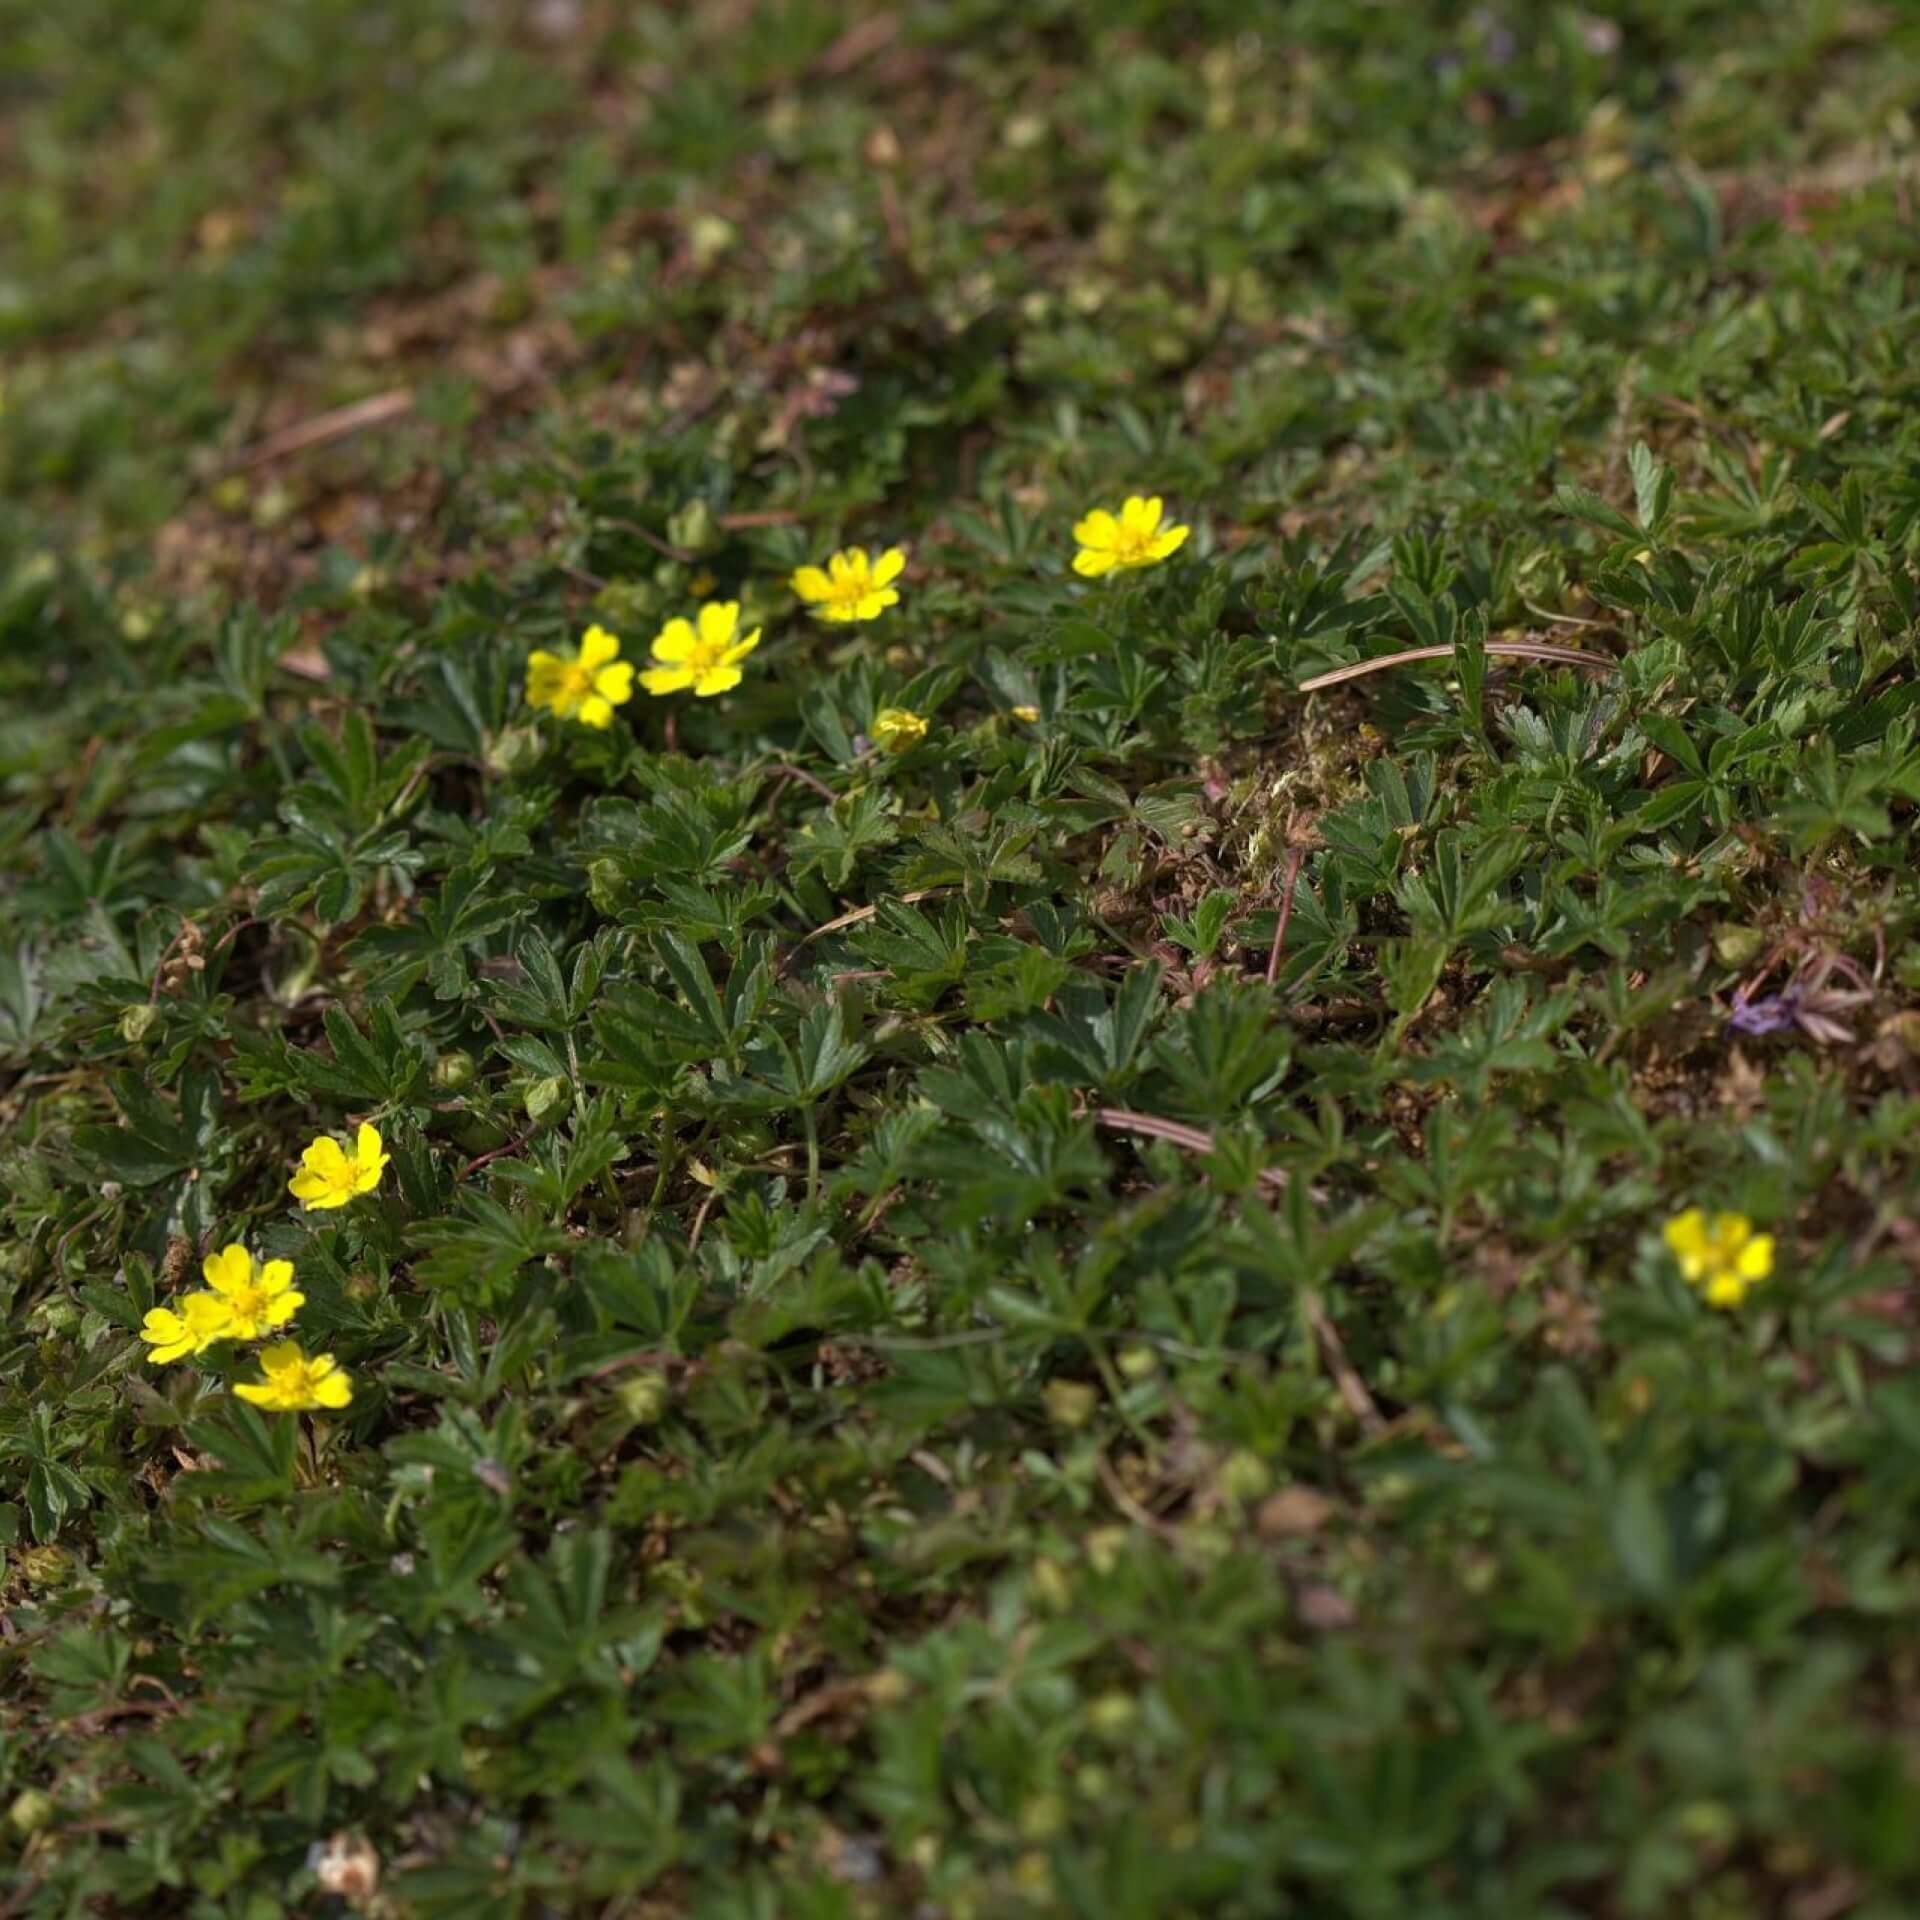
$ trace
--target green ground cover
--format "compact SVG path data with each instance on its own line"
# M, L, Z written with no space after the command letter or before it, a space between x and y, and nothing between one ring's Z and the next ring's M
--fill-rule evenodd
M1896 1920L1920 1910L1920 871L1920 223L1920 22L1904 8L1808 0L1597 0L1587 7L1310 0L723 0L672 8L583 0L0 0L0 1881L9 1915L1075 1920ZM1077 570L1075 525L1138 494L1189 533L1138 568ZM890 589L833 622L791 580L844 546L907 555Z

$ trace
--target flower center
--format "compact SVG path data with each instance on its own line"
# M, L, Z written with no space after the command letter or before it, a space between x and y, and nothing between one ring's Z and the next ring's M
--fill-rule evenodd
M723 664L728 642L716 641L701 637L696 640L685 664L696 673L705 673Z
M565 669L562 688L563 696L571 701L578 702L590 697L594 690L594 671L584 664L576 663Z
M251 1322L258 1321L266 1315L270 1305L270 1297L262 1288L250 1286L228 1295L228 1302L230 1310L236 1319Z
M1123 524L1118 531L1113 550L1122 561L1131 561L1142 557L1150 547L1154 537L1153 533L1140 530L1131 526Z

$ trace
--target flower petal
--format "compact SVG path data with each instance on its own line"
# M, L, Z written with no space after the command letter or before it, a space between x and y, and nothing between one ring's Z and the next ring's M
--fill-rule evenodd
M684 665L670 665L643 671L639 677L641 686L651 695L659 696L683 690L693 685L695 677L693 669Z
M320 1136L303 1151L302 1165L308 1171L322 1177L337 1176L343 1172L346 1162L346 1155L339 1141L331 1136Z
M623 661L602 669L595 675L594 688L597 697L613 706L624 704L631 698L634 673L633 664Z
M908 559L904 548L894 547L882 553L874 564L871 575L872 584L877 587L885 587L903 572Z
M564 683L567 665L556 656L544 650L536 650L529 655L526 672L525 697L528 703L537 707L553 705Z
M207 1256L202 1265L203 1278L216 1293L229 1295L252 1285L253 1264L247 1248L235 1242L216 1254Z
M1104 549L1113 547L1118 541L1119 526L1112 513L1103 509L1095 509L1077 522L1073 529L1073 537L1081 547Z
M262 1265L257 1283L261 1291L271 1297L283 1294L291 1287L294 1277L294 1265L289 1261L282 1259L267 1262Z
M597 624L590 627L581 639L577 664L592 671L604 666L620 656L621 642L617 636Z
M610 726L613 716L613 708L607 700L595 693L582 701L575 716L583 725L603 731Z
M740 684L743 676L738 666L723 663L705 670L694 683L695 697L712 697L725 692Z
M1163 500L1157 496L1149 497L1131 496L1124 502L1121 513L1121 526L1123 531L1143 540L1149 538L1158 530L1163 514Z
M1692 1208L1684 1211L1667 1222L1663 1230L1663 1239L1668 1248L1677 1255L1692 1253L1696 1254L1704 1250L1706 1231L1705 1216L1699 1208Z
M315 1405L327 1409L340 1409L349 1405L352 1398L351 1380L343 1373L335 1371L314 1384L312 1395Z
M709 646L725 647L732 642L738 626L739 606L737 602L709 602L702 606L697 615L699 638Z
M381 1166L385 1166L387 1157L384 1153L382 1135L376 1127L369 1123L361 1123L356 1134L356 1158L362 1166L376 1162Z
M758 646L763 630L757 627L726 650L719 664L731 667L751 654Z
M166 1364L189 1355L197 1350L197 1338L184 1320L169 1308L153 1308L145 1315L140 1335L153 1349L147 1357L154 1364Z
M1741 1249L1736 1264L1739 1274L1748 1281L1765 1280L1773 1272L1775 1241L1774 1235L1753 1235Z
M697 643L695 632L691 623L683 617L675 617L666 623L652 642L650 651L652 659L663 664L676 664L685 662L693 652Z
M802 600L811 604L825 600L831 594L832 584L826 572L817 566L802 566L793 573L790 580L791 588Z
M1163 529L1152 541L1147 551L1148 558L1157 562L1165 559L1179 549L1188 539L1191 529L1184 524Z
M1075 557L1073 564L1076 573L1091 578L1104 576L1114 570L1117 563L1114 554L1108 550L1084 547Z

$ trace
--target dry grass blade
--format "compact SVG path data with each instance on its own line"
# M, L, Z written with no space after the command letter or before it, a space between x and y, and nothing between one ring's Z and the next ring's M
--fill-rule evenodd
M1342 667L1301 682L1297 690L1306 694L1415 661L1456 657L1454 646L1437 645L1413 648ZM1612 657L1545 642L1521 641L1487 641L1484 648L1489 655L1533 659L1580 668L1609 671L1617 664Z
M1216 1149L1212 1136L1203 1130L1158 1116L1131 1110L1100 1108L1093 1113L1096 1123L1113 1131L1160 1139L1197 1153L1211 1153ZM1281 1168L1267 1168L1258 1175L1260 1185L1272 1192L1285 1191L1289 1176Z
M403 417L414 409L415 399L411 389L391 390L304 420L268 436L240 455L234 463L237 471L246 471L303 450Z

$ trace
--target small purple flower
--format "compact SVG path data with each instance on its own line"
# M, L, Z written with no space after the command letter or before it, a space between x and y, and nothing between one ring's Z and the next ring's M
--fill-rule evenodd
M1736 995L1735 1002L1727 1017L1729 1025L1738 1032L1750 1036L1763 1036L1779 1033L1795 1025L1798 1019L1800 994L1797 987L1790 985L1780 993L1748 1001Z

